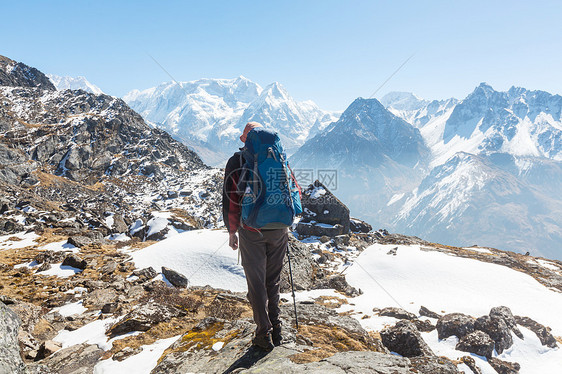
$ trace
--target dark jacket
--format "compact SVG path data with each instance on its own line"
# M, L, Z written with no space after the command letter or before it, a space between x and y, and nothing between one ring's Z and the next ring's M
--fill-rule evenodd
M237 185L240 175L240 173L244 160L240 152L236 152L228 161L225 169L224 184L222 196L223 214L223 220L229 233L235 233L240 225L240 221L241 207L240 202L241 196L238 192Z

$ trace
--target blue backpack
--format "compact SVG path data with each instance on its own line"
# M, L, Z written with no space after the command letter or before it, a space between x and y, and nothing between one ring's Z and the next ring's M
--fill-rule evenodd
M272 229L285 228L291 226L296 216L302 213L302 206L300 196L300 188L297 183L287 161L286 156L277 133L263 128L255 128L248 133L245 145L242 149L242 154L245 161L240 176L237 190L242 194L241 221L247 226L258 229Z

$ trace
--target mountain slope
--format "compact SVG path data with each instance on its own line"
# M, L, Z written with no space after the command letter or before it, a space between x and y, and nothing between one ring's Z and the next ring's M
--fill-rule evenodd
M338 121L332 124L313 138L309 140L292 156L291 161L295 169L312 169L316 174L323 170L334 170L337 174L337 192L356 214L368 219L376 216L380 218L380 209L384 209L386 201L394 194L409 191L421 177L422 170L428 160L429 152L420 134L419 130L386 110L376 99L356 99L344 112Z
M535 160L528 158L523 159L504 154L478 155L459 153L444 164L433 169L414 192L405 196L394 226L396 230L411 234L423 233L429 240L457 245L470 245L475 243L533 253L556 258L560 256L557 244L562 240L562 202L548 183L543 189L542 183L537 183L535 177L542 174L542 170L551 170L558 177L554 181L559 188L561 180L559 172L562 164L552 160L542 167L534 165ZM527 171L528 178L520 176L518 165L526 162L533 166Z

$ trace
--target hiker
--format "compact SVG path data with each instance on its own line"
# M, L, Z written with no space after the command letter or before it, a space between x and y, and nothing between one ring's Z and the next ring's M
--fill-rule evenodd
M282 343L282 335L279 302L280 276L288 244L288 228L292 223L295 215L302 212L300 200L300 189L289 167L277 133L265 129L258 122L248 122L239 138L245 145L228 160L225 170L223 197L223 219L229 234L229 245L234 250L239 249L247 281L248 291L247 297L252 307L254 320L257 326L252 344L268 352Z

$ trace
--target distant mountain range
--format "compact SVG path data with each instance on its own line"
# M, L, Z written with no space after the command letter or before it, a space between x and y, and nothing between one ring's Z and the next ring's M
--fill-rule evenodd
M208 164L221 164L241 145L238 139L245 124L250 121L256 121L279 132L288 153L292 154L305 142L311 132L317 132L336 119L338 114L322 110L311 101L297 102L288 93L281 84L276 82L264 88L241 75L234 79L204 79L188 82L171 82L141 91L134 90L125 95L124 100L150 123L169 132L177 139L195 149Z
M103 91L97 86L88 81L85 77L81 76L75 77L65 76L63 77L51 74L46 75L55 86L57 90L63 90L67 89L76 90L81 89L88 92L95 94L103 94Z
M382 98L385 108L375 99L359 99L352 103L337 122L306 142L291 160L300 167L323 168L337 168L339 178L338 193L356 215L376 225L383 225L393 230L455 245L479 244L538 253L558 258L562 257L558 244L562 239L562 202L558 192L562 186L562 96L512 87L508 92L499 92L483 82L463 100L427 101L410 93L394 92ZM376 110L376 115L365 116L365 107L358 102L368 103L369 111ZM396 164L396 149L402 156ZM396 165L409 166L409 172Z
M562 201L558 196L562 186L562 96L514 87L505 92L497 91L484 82L464 99L426 100L406 92L391 92L380 99L356 99L341 115L319 109L313 102L296 102L278 82L263 88L242 76L235 79L203 79L191 82L167 83L142 91L132 91L123 99L154 126L167 130L177 139L194 149L209 164L219 166L239 145L237 138L246 122L256 120L280 132L296 172L305 171L305 183L336 171L336 192L350 207L353 214L377 226L454 245L486 245L562 258L558 244L562 239Z

